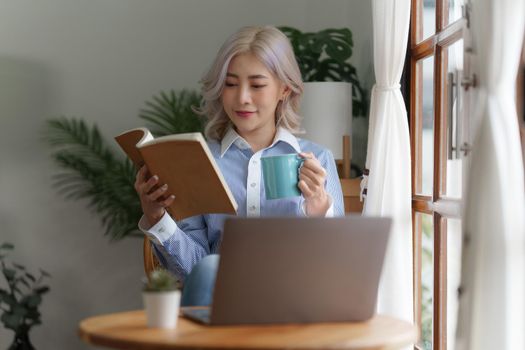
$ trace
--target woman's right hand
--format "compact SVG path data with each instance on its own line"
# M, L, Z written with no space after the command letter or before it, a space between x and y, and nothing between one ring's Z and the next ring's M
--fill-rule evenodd
M140 198L142 209L145 216L151 226L155 225L163 216L165 212L165 208L169 206L173 203L175 196L171 195L167 197L165 195L168 188L167 183L161 186L157 186L159 180L158 176L154 175L148 178L149 173L147 167L144 165L137 173L134 186Z

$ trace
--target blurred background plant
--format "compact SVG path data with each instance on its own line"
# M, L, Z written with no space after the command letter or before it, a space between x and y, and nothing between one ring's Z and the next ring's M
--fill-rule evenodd
M368 104L367 93L362 86L357 75L357 70L349 61L353 51L353 42L352 33L349 28L333 29L326 29L316 32L303 32L295 28L286 26L278 27L290 40L301 71L303 82L322 82L331 81L352 83L352 108L354 116L367 116L368 110Z
M134 166L125 155L107 142L101 134L96 124L89 125L83 119L60 117L48 120L45 125L44 139L52 147L51 157L61 170L58 174L54 175L53 184L65 198L74 200L87 199L89 208L100 217L107 236L112 240L118 240L128 237L144 237L136 226L142 213L138 196L134 188L135 176ZM173 91L161 92L145 102L145 107L139 111L139 116L155 137L176 133L203 132L204 120L193 112L192 108L199 105L201 98L197 92L189 90Z
M11 262L7 260L8 253L14 249L14 245L9 243L3 243L0 247L0 262L4 278L6 283L6 287L0 286L0 305L1 321L5 328L9 329L15 332L15 336L9 350L24 350L34 349L29 339L29 332L32 327L41 324L41 315L38 309L42 301L42 296L49 291L49 287L42 284L44 278L51 277L48 273L41 269L38 277L27 271L25 266Z

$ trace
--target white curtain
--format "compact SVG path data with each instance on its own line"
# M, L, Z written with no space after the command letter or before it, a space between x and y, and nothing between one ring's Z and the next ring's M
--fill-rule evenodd
M408 37L410 14L410 0L373 0L374 67L376 82L372 91L367 154L366 167L369 171L369 175L364 177L361 187L368 188L362 214L370 216L387 216L394 219L378 295L378 313L391 315L412 322L413 318L412 242L411 199L411 163L409 131L406 109L399 85L405 58Z
M472 27L475 54L478 61L479 90L474 104L479 108L474 115L477 127L467 185L464 225L464 239L461 288L457 338L457 349L525 349L525 284L525 203L523 167L515 100L515 84L525 24L525 0L477 0L473 2Z

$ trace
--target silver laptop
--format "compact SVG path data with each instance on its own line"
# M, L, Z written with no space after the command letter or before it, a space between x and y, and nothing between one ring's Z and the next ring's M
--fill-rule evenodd
M257 324L363 321L372 317L375 312L378 287L391 224L391 219L352 215L338 218L231 218L225 222L219 265L211 308L183 309L183 315L210 325Z

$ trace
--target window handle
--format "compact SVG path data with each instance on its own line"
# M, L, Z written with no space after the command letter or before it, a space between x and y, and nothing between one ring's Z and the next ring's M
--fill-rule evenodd
M465 142L461 145L460 150L462 152L463 152L464 157L468 156L472 149L470 144L466 142Z
M471 87L475 88L478 84L477 77L475 74L470 75L472 76L464 76L461 81L461 84L464 89L467 90Z
M447 98L448 102L447 107L447 129L448 159L451 160L460 158L460 150L457 146L460 144L461 130L461 99L460 90L458 86L458 82L461 81L462 71L456 69L456 70L447 74Z
M449 161L456 158L454 154L455 150L453 139L454 141L454 109L453 107L454 99L455 75L453 72L448 72L447 77L447 130L448 128L447 143L448 148L447 152Z

